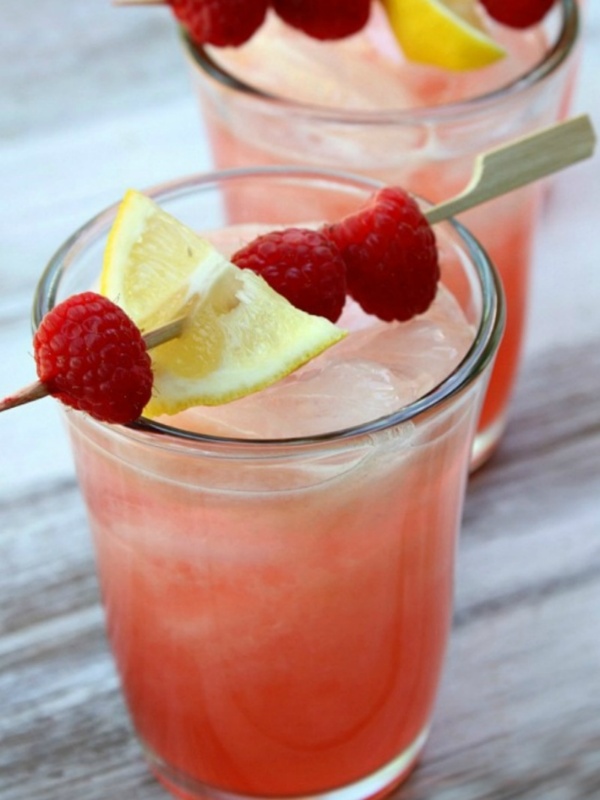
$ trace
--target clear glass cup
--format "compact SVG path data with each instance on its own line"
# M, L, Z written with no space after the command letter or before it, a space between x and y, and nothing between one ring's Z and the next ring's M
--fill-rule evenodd
M386 416L345 429L285 440L258 440L202 434L144 419L128 427L106 425L71 409L65 413L94 541L107 629L128 709L151 769L168 789L181 798L305 797L361 800L392 788L408 774L422 750L430 725L451 619L454 561L473 433L484 388L503 328L503 304L499 282L486 253L461 225L446 223L436 226L444 283L453 291L472 329L473 341L462 361L428 394ZM273 168L225 172L175 182L148 192L169 212L209 234L240 223L272 224L264 198L279 199L289 224L305 222L306 208L355 210L380 184L372 180L318 171ZM95 285L115 208L110 207L76 232L51 260L39 284L34 306L34 324L62 298Z
M282 65L283 54L265 51L270 42L266 36L261 71L273 73L268 90L261 89L250 62L239 65L237 50L196 47L182 36L212 147L214 161L218 169L259 164L292 163L347 170L401 186L436 203L459 193L469 181L477 154L563 118L568 110L577 60L574 55L578 38L578 12L575 0L561 0L539 28L525 34L507 29L497 31L511 47L522 41L534 49L524 57L524 70L492 83L495 72L475 72L465 79L465 98L429 105L425 96L418 107L391 108L389 74L381 74L366 57L358 74L354 63L362 54L353 44L328 45L330 71L362 80L369 73L368 91L362 90L369 108L344 108L345 100L327 101L295 100L299 91L310 97L312 85L330 92L326 79L303 74L321 44L302 41L302 56L288 75ZM502 278L507 301L507 326L484 406L474 446L472 468L480 465L493 451L505 429L508 407L520 364L529 302L530 270L541 195L541 184L533 184L468 212L459 217L486 247ZM410 72L412 94L440 91L441 72Z

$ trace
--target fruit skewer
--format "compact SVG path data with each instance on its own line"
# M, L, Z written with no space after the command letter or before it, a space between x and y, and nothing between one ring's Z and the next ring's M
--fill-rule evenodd
M596 138L594 128L588 115L582 115L554 125L483 154L477 158L471 182L461 194L428 210L424 215L430 226L468 209L549 175L592 156L595 148ZM175 320L143 336L133 323L121 309L105 297L88 293L102 303L106 302L108 311L118 314L118 325L131 325L134 331L133 338L139 338L142 355L138 357L143 361L148 350L179 336L185 325L185 318ZM42 378L1 401L0 412L41 398L51 393ZM142 376L151 389L152 379L149 363L143 365ZM136 418L146 404L138 400L138 413L131 417ZM137 354L132 359L132 364L137 368ZM71 298L63 302L68 304ZM122 421L116 419L105 421Z

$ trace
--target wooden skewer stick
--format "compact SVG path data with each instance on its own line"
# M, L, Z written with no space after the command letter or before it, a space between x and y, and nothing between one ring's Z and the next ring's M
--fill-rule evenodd
M588 115L581 115L516 140L477 157L471 181L462 193L432 208L425 214L430 224L439 222L487 201L545 177L593 155L596 139L594 128Z
M47 387L41 381L37 381L14 393L14 394L0 401L0 412L43 398L49 394ZM181 317L143 335L148 350L156 347L180 335L183 329L185 322L185 317Z
M112 0L113 5L120 6L131 6L156 5L167 5L167 0Z
M13 408L44 397L48 395L48 390L42 382L38 381L19 390L12 395L0 400L0 412L6 410Z
M186 317L180 317L170 322L165 324L158 328L144 334L143 336L147 349L151 349L167 342L177 337L182 333L186 321Z

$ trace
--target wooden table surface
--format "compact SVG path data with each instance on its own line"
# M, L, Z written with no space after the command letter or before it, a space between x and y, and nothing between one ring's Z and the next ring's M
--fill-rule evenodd
M532 313L525 361L511 413L511 423L498 454L470 481L458 565L455 624L433 730L422 764L395 800L573 800L600 797L600 246L600 161L599 157L558 176L548 197L537 250ZM48 257L76 227L131 186L140 188L209 167L208 150L169 13L165 8L113 9L107 0L0 0L0 354L0 396L33 380L29 315L35 282ZM167 796L148 774L124 710L104 635L89 537L69 451L54 400L45 400L0 416L0 800L158 800ZM575 111L588 111L600 129L600 1L588 6Z

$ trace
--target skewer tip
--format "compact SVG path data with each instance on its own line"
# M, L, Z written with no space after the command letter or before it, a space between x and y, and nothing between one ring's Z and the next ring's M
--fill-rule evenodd
M115 6L141 6L164 5L168 5L167 0L112 0L112 4Z
M0 401L0 412L40 399L48 395L49 393L45 385L39 381L23 388Z

